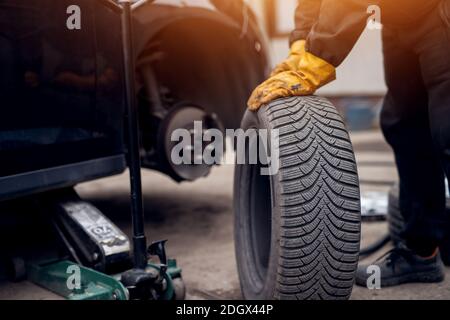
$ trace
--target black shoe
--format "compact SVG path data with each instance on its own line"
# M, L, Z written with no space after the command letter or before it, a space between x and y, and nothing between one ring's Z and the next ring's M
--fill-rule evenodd
M373 263L372 266L376 266L380 268L380 283L382 288L385 287L394 286L406 283L433 283L443 281L445 277L442 262L439 255L429 258L423 258L417 255L405 246L400 246L392 250ZM360 286L368 287L367 280L373 275L373 269L369 268L371 265L365 266L359 266L356 275L356 284Z

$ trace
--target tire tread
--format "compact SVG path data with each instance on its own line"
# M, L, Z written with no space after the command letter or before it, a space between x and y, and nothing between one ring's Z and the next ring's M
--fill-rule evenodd
M276 298L285 299L349 299L354 283L354 274L358 263L360 244L360 198L359 183L355 159L351 142L340 115L328 100L317 97L305 97L280 100L266 107L265 112L273 128L280 130L280 163L281 205L282 209L280 251Z

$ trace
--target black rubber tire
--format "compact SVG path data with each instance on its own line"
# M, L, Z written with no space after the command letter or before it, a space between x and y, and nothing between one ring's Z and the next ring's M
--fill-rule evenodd
M399 199L399 185L397 184L393 187L392 187L389 193L388 218L387 218L389 226L389 231L391 238L394 243L398 243L402 242L402 234L405 226L405 222L400 210ZM447 199L447 211L450 215L450 199Z
M388 200L388 213L387 218L389 229L389 233L392 241L396 244L402 242L402 237L401 235L403 231L405 223L400 211L399 202L399 187L400 186L396 185L390 189Z
M280 129L280 169L277 175L261 176L258 165L237 165L235 172L234 201L235 223L235 245L238 269L243 297L250 300L271 299L294 299L298 300L313 299L348 299L351 295L359 256L361 225L359 181L352 145L341 117L332 104L324 98L312 97L296 97L278 100L260 109L257 113L247 111L242 122L242 129Z

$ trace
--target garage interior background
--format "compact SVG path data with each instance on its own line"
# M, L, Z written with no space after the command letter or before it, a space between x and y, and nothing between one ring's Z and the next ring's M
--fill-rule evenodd
M386 89L384 78L384 73L382 51L381 30L374 30L366 29L351 54L337 70L337 80L319 90L317 94L325 96L331 99L343 113L350 129L357 130L366 129L378 125L377 118ZM266 32L273 65L283 60L287 55L289 50L288 39L290 33L294 28L294 13L299 0L245 0L253 8Z

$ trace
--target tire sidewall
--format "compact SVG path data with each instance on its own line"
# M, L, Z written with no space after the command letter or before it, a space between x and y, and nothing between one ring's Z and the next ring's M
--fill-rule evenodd
M238 266L241 283L241 288L245 299L252 300L265 300L277 298L277 282L280 253L280 225L281 214L279 202L280 196L279 174L269 176L270 179L272 220L269 262L263 288L260 292L248 291L252 286L248 284L249 270L242 263L247 257L238 258ZM244 116L241 126L242 130L255 129L259 130L264 129L271 131L273 129L267 116L267 107L263 107L257 112L247 111ZM240 254L239 249L241 243L248 240L242 238L241 230L242 226L239 220L244 218L242 213L240 217L235 214L235 237L237 239L236 250L238 256ZM237 166L235 177L235 183L237 183L236 191L241 190L241 183L242 176L241 172L242 166ZM241 194L235 194L235 198L240 202L242 201ZM236 213L239 209L235 208Z

